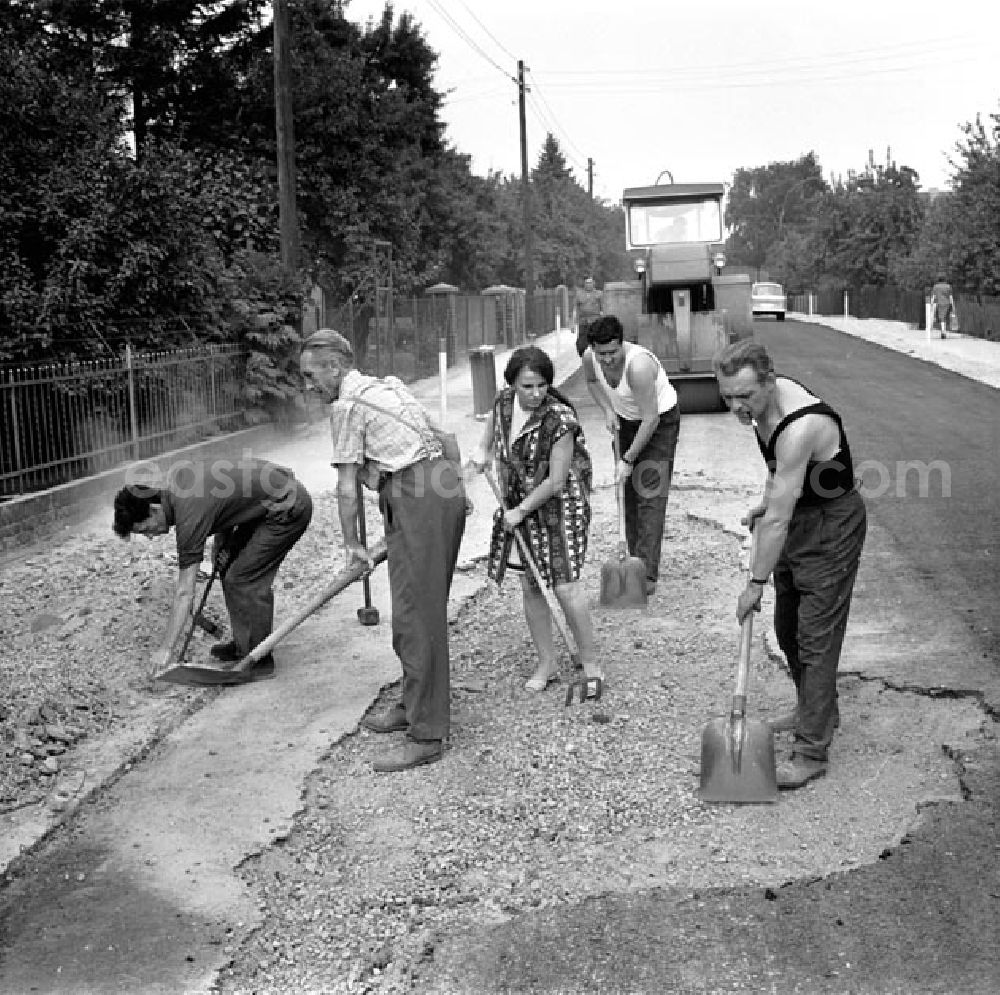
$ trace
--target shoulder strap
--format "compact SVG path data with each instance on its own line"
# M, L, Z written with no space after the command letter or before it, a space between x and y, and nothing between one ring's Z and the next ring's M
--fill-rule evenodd
M783 418L776 427L770 438L770 448L773 453L779 435L787 426L805 415L814 414L826 415L834 420L838 427L841 447L845 444L845 434L840 416L830 405L822 401L817 401L790 413Z
M436 434L429 424L422 410L420 419L409 420L398 413L365 398L360 393L347 400L358 403L398 421L412 430L417 434L424 448L429 456L438 455L442 452L442 447ZM388 379L380 382L393 391L405 410L412 415L412 406L407 398ZM366 386L363 390L370 389Z

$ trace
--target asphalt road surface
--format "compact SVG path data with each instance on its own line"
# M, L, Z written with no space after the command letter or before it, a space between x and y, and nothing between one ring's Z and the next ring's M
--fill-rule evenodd
M455 992L752 992L893 995L1000 992L1000 884L997 812L1000 759L994 726L986 725L980 745L953 756L966 803L929 806L919 824L869 866L773 889L743 888L690 892L659 887L639 894L601 896L561 912L522 917L494 929L474 929L435 952L433 995ZM998 584L998 394L995 389L814 323L758 321L754 331L774 357L779 372L800 379L841 412L865 486L870 529L849 628L850 658L863 677L915 695L970 697L996 718L1000 711L997 623ZM829 807L830 831L843 824L847 799ZM934 468L921 492L917 468L903 473L906 464ZM586 397L579 377L568 383L571 395Z
M1000 645L1000 458L1000 394L989 386L850 335L810 323L756 321L755 334L773 356L777 370L802 381L837 409L844 420L856 465L861 468L870 520L891 539L895 570L916 577L938 612L962 619L982 646L984 664L996 674Z

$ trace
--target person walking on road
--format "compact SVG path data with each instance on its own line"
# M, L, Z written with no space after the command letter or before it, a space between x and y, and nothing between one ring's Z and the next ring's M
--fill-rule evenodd
M587 333L589 328L603 313L602 298L602 292L597 289L593 277L587 277L584 281L583 289L576 294L577 329L577 338L576 343L577 353L582 356L588 345Z
M836 683L839 661L866 530L866 509L857 489L851 452L840 416L801 383L775 373L771 358L761 344L745 339L725 347L712 359L722 398L743 425L752 426L768 471L763 498L742 520L756 536L750 579L737 601L737 618L741 623L750 611L759 611L763 590L772 574L775 591L774 630L798 693L795 714L772 724L775 729L795 728L792 755L777 767L778 788L795 789L827 773L829 747L839 720Z
M133 534L156 536L175 530L178 574L172 608L164 637L149 661L151 677L167 669L172 661L175 645L191 614L198 572L209 536L214 536L215 564L220 576L230 621L231 640L213 647L210 654L223 661L239 661L270 635L273 625L273 581L283 560L308 527L313 510L310 495L290 470L259 459L182 461L170 472L162 488L129 485L119 491L114 500L113 530L124 539ZM233 675L233 684L273 676L274 659L269 653L243 675Z
M647 595L654 593L659 576L662 540L680 421L677 395L656 355L643 347L625 341L623 328L617 316L607 315L597 320L588 331L589 346L581 360L589 392L604 413L607 430L617 437L616 485L623 480L626 541L629 554L641 558L645 562Z
M931 301L933 312L932 324L940 328L940 338L945 339L950 327L950 320L955 311L955 307L952 288L944 273L940 273L931 291Z
M475 469L483 469L495 456L506 512L496 511L488 570L489 576L500 585L508 568L520 572L525 618L538 655L538 666L525 685L528 691L541 691L559 677L551 616L546 598L526 564L511 558L514 529L520 529L543 578L552 586L576 642L587 679L603 679L603 671L596 665L594 634L580 577L586 556L591 510L592 466L579 419L571 402L553 386L554 370L550 357L539 347L529 346L514 350L503 374L508 386L498 391L478 449L469 462Z
M332 463L337 469L337 508L349 564L372 561L371 554L359 540L356 479L378 491L387 548L392 614L392 645L402 664L402 700L382 714L364 720L368 729L381 733L406 730L406 745L374 761L376 772L401 771L440 760L450 729L450 674L447 603L466 518L466 499L457 453L447 452L443 431L397 377L374 378L356 370L351 345L343 335L331 329L320 329L306 339L301 352L300 368L310 388L331 404Z

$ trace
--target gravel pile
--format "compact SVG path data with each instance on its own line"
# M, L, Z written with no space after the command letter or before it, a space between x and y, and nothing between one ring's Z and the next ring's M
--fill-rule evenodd
M841 675L842 717L830 776L777 806L703 806L697 797L701 729L710 718L728 710L738 638L733 609L743 577L738 539L679 512L676 502L669 513L662 582L648 610L592 612L608 683L603 700L563 707L566 683L575 677L563 655L563 680L539 695L522 689L537 662L525 627L516 577L498 591L489 583L452 618L453 739L443 762L398 775L373 775L370 760L402 738L359 731L334 744L306 783L293 832L238 869L259 902L262 927L234 926L224 953L231 960L216 982L218 995L461 991L435 985L456 954L446 946L463 931L527 914L554 916L589 897L665 886L690 891L812 878L874 860L904 832L925 800L959 798L951 755L983 722L975 703L888 692L880 683ZM176 574L173 536L123 544L101 528L3 565L0 636L0 808L14 821L16 810L42 801L57 812L87 787L88 762L100 745L142 723L155 723L143 744L221 692L147 682L145 664L165 621ZM291 611L329 578L330 550L338 545L334 495L319 494L313 525L286 560L278 579L283 607ZM789 705L791 683L755 640L751 679L751 709L759 715ZM597 507L586 583L596 605L601 563L617 555L614 516ZM218 587L206 608L211 620L226 620ZM829 812L842 813L831 832Z
M697 799L701 727L728 705L737 628L731 614L740 579L738 541L710 527L672 518L665 576L687 578L683 586L663 582L649 609L593 613L609 687L601 702L563 706L566 683L573 676L564 654L563 681L540 695L522 689L537 660L526 632L516 579L498 592L492 583L468 603L453 624L453 742L443 762L400 775L380 776L371 773L370 757L401 739L360 731L336 744L309 782L297 826L290 836L244 868L248 884L259 897L265 925L243 945L232 944L233 965L221 977L218 992L391 992L417 990L421 968L427 968L438 940L468 921L491 922L627 886L642 869L641 849L649 839L700 834L717 816ZM587 579L596 601L601 563L616 554L613 522L598 520ZM719 577L729 577L728 590L719 590Z
M148 540L140 536L125 544L112 534L109 526L86 529L4 563L0 585L0 782L0 816L41 802L57 813L88 786L86 771L101 743L140 724L164 731L219 692L151 682L146 677L147 661L165 626L177 573L174 535ZM286 560L278 577L283 602L291 611L329 580L330 551L339 541L331 524L336 520L335 499L330 493L318 496L315 522ZM216 583L203 614L209 622L224 628L227 618L220 585ZM189 658L205 652L199 645L216 638L197 628ZM200 577L205 580L211 568L207 562Z

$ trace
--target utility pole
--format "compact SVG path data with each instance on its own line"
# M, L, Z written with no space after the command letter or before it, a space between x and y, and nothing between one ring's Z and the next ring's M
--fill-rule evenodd
M282 266L291 272L296 267L298 251L298 235L296 209L295 145L291 85L289 27L287 0L273 0L273 27L275 110L279 204L280 251Z
M519 119L523 198L525 305L525 333L533 332L533 292L534 286L531 193L527 150L525 100L526 88L524 78L524 60L518 60Z
M588 162L588 193L591 200L593 199L593 170L594 160L588 156L587 164Z

